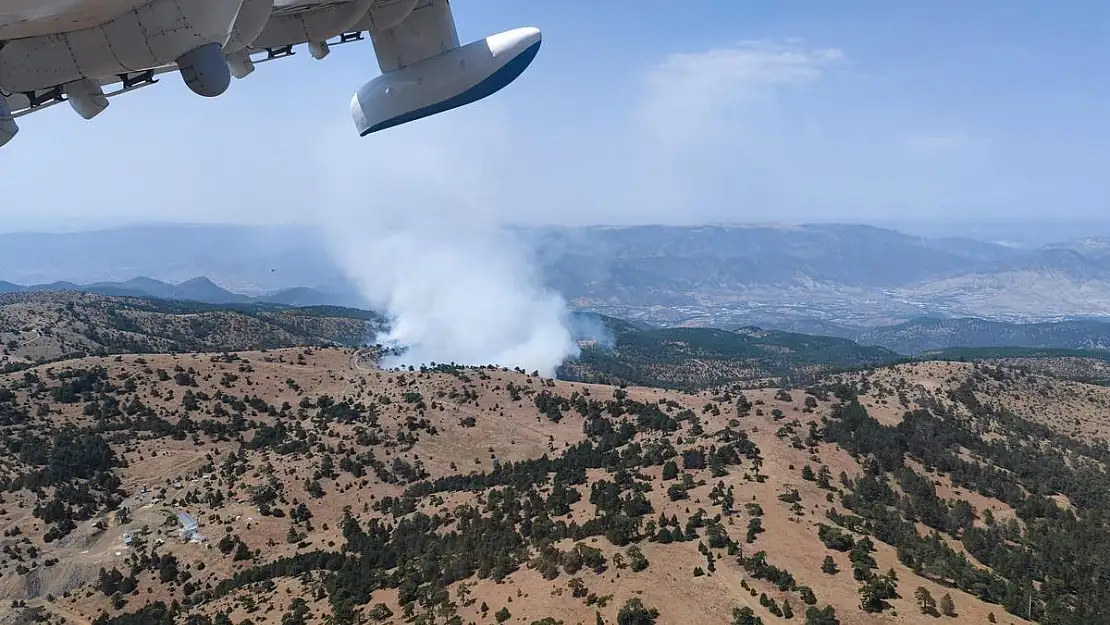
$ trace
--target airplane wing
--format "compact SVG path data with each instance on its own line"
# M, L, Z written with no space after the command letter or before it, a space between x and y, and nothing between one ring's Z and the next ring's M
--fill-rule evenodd
M190 0L0 0L0 147L18 133L17 118L66 102L84 119L93 119L107 108L111 98L157 84L164 73L178 73L194 93L211 98L223 94L233 78L247 78L259 64L292 56L302 44L316 60L325 59L333 46L371 40L382 75L360 88L351 101L351 113L361 136L472 103L503 88L523 72L538 51L541 35L534 27L509 30L460 47L449 0Z

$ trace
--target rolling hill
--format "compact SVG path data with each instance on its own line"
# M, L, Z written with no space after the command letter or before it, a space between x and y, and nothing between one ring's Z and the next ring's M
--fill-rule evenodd
M494 367L383 371L349 348L299 347L260 352L152 354L75 358L0 376L0 444L10 451L0 463L5 489L0 517L0 593L6 618L125 625L139 622L238 623L354 622L559 623L851 624L967 622L1084 624L1108 619L1106 587L1097 581L1110 562L1106 468L1110 390L999 365L941 362L910 363L829 375L806 388L713 389L691 392L550 380ZM801 339L752 331L698 347L744 358L773 346L799 349ZM183 511L198 521L199 540L183 539L176 516ZM651 332L613 321L615 335ZM810 339L811 349L841 349L837 341Z
M304 345L363 345L382 325L382 319L371 312L335 307L292 308L266 304L212 305L185 301L108 296L68 291L0 294L0 367L17 368L76 355L202 351L233 351L251 348L265 349Z
M626 322L604 318L614 340L610 343L585 342L580 357L562 365L560 376L568 379L620 384L632 384L671 388L702 388L742 380L750 381L796 377L808 377L831 370L874 366L900 360L900 355L880 347L865 347L847 339L747 328L731 331L708 328L666 328L640 329Z

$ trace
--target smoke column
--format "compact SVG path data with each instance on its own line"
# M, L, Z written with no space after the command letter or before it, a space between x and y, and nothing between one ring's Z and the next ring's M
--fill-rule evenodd
M333 256L370 304L390 317L391 331L375 340L386 345L405 347L406 351L386 366L449 363L519 367L551 376L563 361L579 352L571 334L566 303L560 295L544 288L527 249L503 228L499 218L496 167L496 133L483 132L479 142L441 120L431 119L420 126L359 140L346 124L328 134L329 150L317 158L330 183L323 196L331 198L318 214Z
M599 315L586 313L577 315L570 318L569 327L575 340L586 340L591 341L598 347L607 351L613 351L616 347L616 338L612 330L606 326Z

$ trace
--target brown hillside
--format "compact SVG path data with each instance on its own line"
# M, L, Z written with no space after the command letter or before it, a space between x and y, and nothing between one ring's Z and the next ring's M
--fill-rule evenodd
M586 470L583 484L558 483L582 495L563 515L554 509L538 518L584 526L601 518L590 494L600 483L626 480L625 499L640 489L650 509L638 522L640 538L615 540L604 531L527 545L528 556L500 573L479 572L447 585L434 610L403 598L393 583L355 606L368 622L403 622L407 607L415 614L459 615L461 622L493 623L503 607L510 623L531 623L547 616L568 623L616 622L619 609L633 597L659 610L659 623L731 623L735 609L747 606L766 623L782 621L760 602L761 592L780 605L789 600L797 623L803 622L803 586L811 588L818 608L830 604L843 623L936 623L915 607L914 590L924 586L937 599L949 592L960 615L949 622L985 623L991 611L1004 624L1024 621L953 587L940 575L920 575L900 562L893 547L875 540L875 575L895 571L898 595L881 614L864 613L847 554L827 548L818 537L819 524L836 525L826 514L845 511L840 499L847 491L837 476L853 479L862 473L861 459L805 434L828 418L837 400L792 390L788 399L773 389L745 392L753 407L748 416L737 417L735 394L690 394L643 388L627 389L554 381L498 369L443 369L437 372L379 371L350 349L301 348L231 354L133 355L73 360L36 367L0 377L0 388L8 388L3 435L10 451L3 466L9 481L36 474L45 485L4 493L0 526L4 529L0 595L76 623L135 611L152 602L180 603L179 623L189 614L266 624L303 611L305 620L322 621L332 610L325 570L221 588L233 575L300 554L341 550L345 507L363 529L374 519L393 524L420 514L440 519L436 535L467 531L460 520L469 508L488 519L508 487L451 488L407 498L405 490L438 478L496 471L498 466L544 456L555 459L588 439L586 429L602 423L640 423L624 454L674 450L677 476L665 479L663 462ZM94 471L63 483L87 485L91 496L67 493L48 480L55 463L26 450L49 443L67 425L106 441L115 455L116 490ZM895 368L869 374L873 386L894 386L902 376L920 396L936 396L975 368L947 365L904 370ZM941 498L969 500L978 515L988 508L1002 521L1015 513L1000 501L969 493L936 475ZM796 582L784 592L737 561L761 551L770 565L792 573ZM535 399L540 393L611 408L590 418L568 405L541 413ZM682 451L741 450L719 470L688 463ZM895 398L876 390L863 395L877 418L896 423ZM662 515L691 540L649 539L643 535ZM75 527L46 543L44 536L65 524L38 507L58 499ZM204 542L183 542L175 515L183 510L197 519ZM599 549L605 566L574 565L576 544ZM524 484L512 497L551 497L556 484L547 476L532 489ZM827 468L832 482L824 487L801 477L805 466ZM831 556L841 571L833 576L820 570L825 556ZM723 532L722 544L708 547L710 526ZM764 530L747 540L748 528L757 517ZM632 566L639 548L648 567ZM959 540L947 539L953 549L964 552ZM415 563L396 562L398 574ZM779 500L796 490L797 502Z
M284 309L263 306L222 309L204 304L108 296L70 292L0 294L0 370L76 356L134 353L229 351L325 344L360 345L367 339L373 326L362 318L370 315L350 311L353 316L340 316L327 309Z
M888 423L897 423L907 408L938 406L953 407L960 402L952 395L962 388L970 390L981 403L1010 412L1024 419L1047 426L1060 433L1083 440L1110 440L1110 387L1070 380L1034 372L1028 367L1029 363L1018 361L1012 366L996 363L975 363L933 361L904 364L840 376L841 381L867 382L869 388L863 401L876 418Z

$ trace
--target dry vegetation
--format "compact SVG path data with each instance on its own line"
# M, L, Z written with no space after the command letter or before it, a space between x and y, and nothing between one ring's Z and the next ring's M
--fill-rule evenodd
M1081 440L1110 441L1110 387L1075 381L1061 377L1063 362L1053 367L1050 361L1034 361L1019 359L1012 362L975 363L940 361L910 363L864 372L841 375L838 379L856 382L868 381L868 391L862 401L875 417L888 424L897 424L906 408L939 405L959 410L965 408L952 394L962 387L974 386L973 394L978 401L995 409L1010 412L1023 419L1048 426L1054 430Z
M1018 614L1060 624L1105 622L1106 531L1105 441L1110 435L1106 389L998 365L920 362L837 376L805 389L715 389L697 393L552 380L496 367L381 371L364 350L318 346L237 352L113 355L51 362L0 374L0 596L0 616L9 622L133 623L403 623L738 623L1026 623ZM6 333L33 343L36 330L51 338L84 336L63 300L59 306L10 304L0 311L21 323ZM177 517L183 511L197 520L201 539L188 540ZM221 325L219 341L242 328ZM78 299L86 317L97 306Z
M26 407L34 417L12 429L46 432L70 423L81 429L125 418L135 404L172 424L186 417L197 429L166 433L138 428L108 436L118 461L121 498L112 514L99 509L58 541L42 542L47 525L29 512L46 498L21 489L4 496L5 559L0 593L70 620L90 620L102 612L121 615L152 601L183 603L243 570L299 553L339 549L344 507L361 523L417 513L447 517L459 506L487 504L490 492L465 490L419 497L410 510L375 506L423 480L490 470L498 464L558 454L584 439L585 416L566 409L556 423L536 408L535 396L541 392L609 401L623 393L615 388L546 380L500 369L463 369L446 372L387 372L371 368L349 349L294 349L226 355L208 354L126 356L65 361L9 375L6 384L15 390L13 405ZM492 622L502 607L523 624L549 616L566 623L615 622L619 608L635 596L659 610L659 623L730 623L735 609L746 605L766 622L780 620L758 601L762 593L780 605L789 600L798 623L806 606L800 594L754 578L737 557L762 551L771 565L787 571L816 595L818 606L832 605L842 622L934 622L915 607L914 590L923 586L938 598L949 592L963 622L987 622L987 614L1004 610L918 574L898 561L893 547L876 542L875 572L895 571L899 592L881 616L862 612L848 555L824 547L817 530L838 503L839 482L822 487L801 477L802 468L824 466L830 475L853 479L861 473L859 461L832 443L799 444L795 435L821 423L836 402L793 391L787 400L773 390L747 391L752 414L738 420L733 397L631 388L627 400L664 406L659 414L682 420L676 432L646 430L634 438L641 445L673 445L678 476L663 480L663 462L634 472L650 508L639 531L661 516L676 519L688 541L629 541L619 546L604 535L558 540L533 551L533 558L499 580L477 576L447 587L453 610L466 622ZM321 575L241 587L188 609L190 613L277 623L300 596L310 617L321 618L331 611ZM756 451L719 476L681 452L711 446L726 431L745 432ZM572 573L540 562L543 549L571 552L577 542L600 550L605 566ZM605 469L590 469L566 518L585 525L597 512L589 500L594 485L614 477ZM97 371L102 388L71 403L58 402L51 390L65 386L67 373ZM135 572L133 593L102 593L99 570ZM185 543L175 532L177 511L187 511L199 520L204 543ZM380 590L361 611L367 616L379 602L399 621L405 611L394 590ZM1003 519L1014 516L1004 503L979 497L972 504ZM205 434L206 421L225 423L240 417L242 430ZM171 579L148 560L153 553L176 559ZM728 542L706 549L709 525L723 530ZM123 415L96 413L107 398L115 398ZM634 544L649 564L637 572L630 564ZM831 576L820 569L827 554L842 572ZM757 517L764 531L747 540L747 529ZM10 476L24 468L11 457L6 468ZM939 480L953 500L965 495ZM720 495L727 490L734 504L726 510ZM878 380L901 373L892 369L874 374ZM681 499L667 491L687 483ZM794 492L797 502L782 502L780 495ZM271 428L280 423L290 431L277 435ZM135 537L129 547L122 542L125 532Z
M306 309L286 309L270 306L243 306L234 310L196 303L116 297L70 292L0 294L0 371L17 369L33 364L77 356L122 353L154 353L272 348L319 344L358 345L364 341L377 319L368 313L334 308Z

